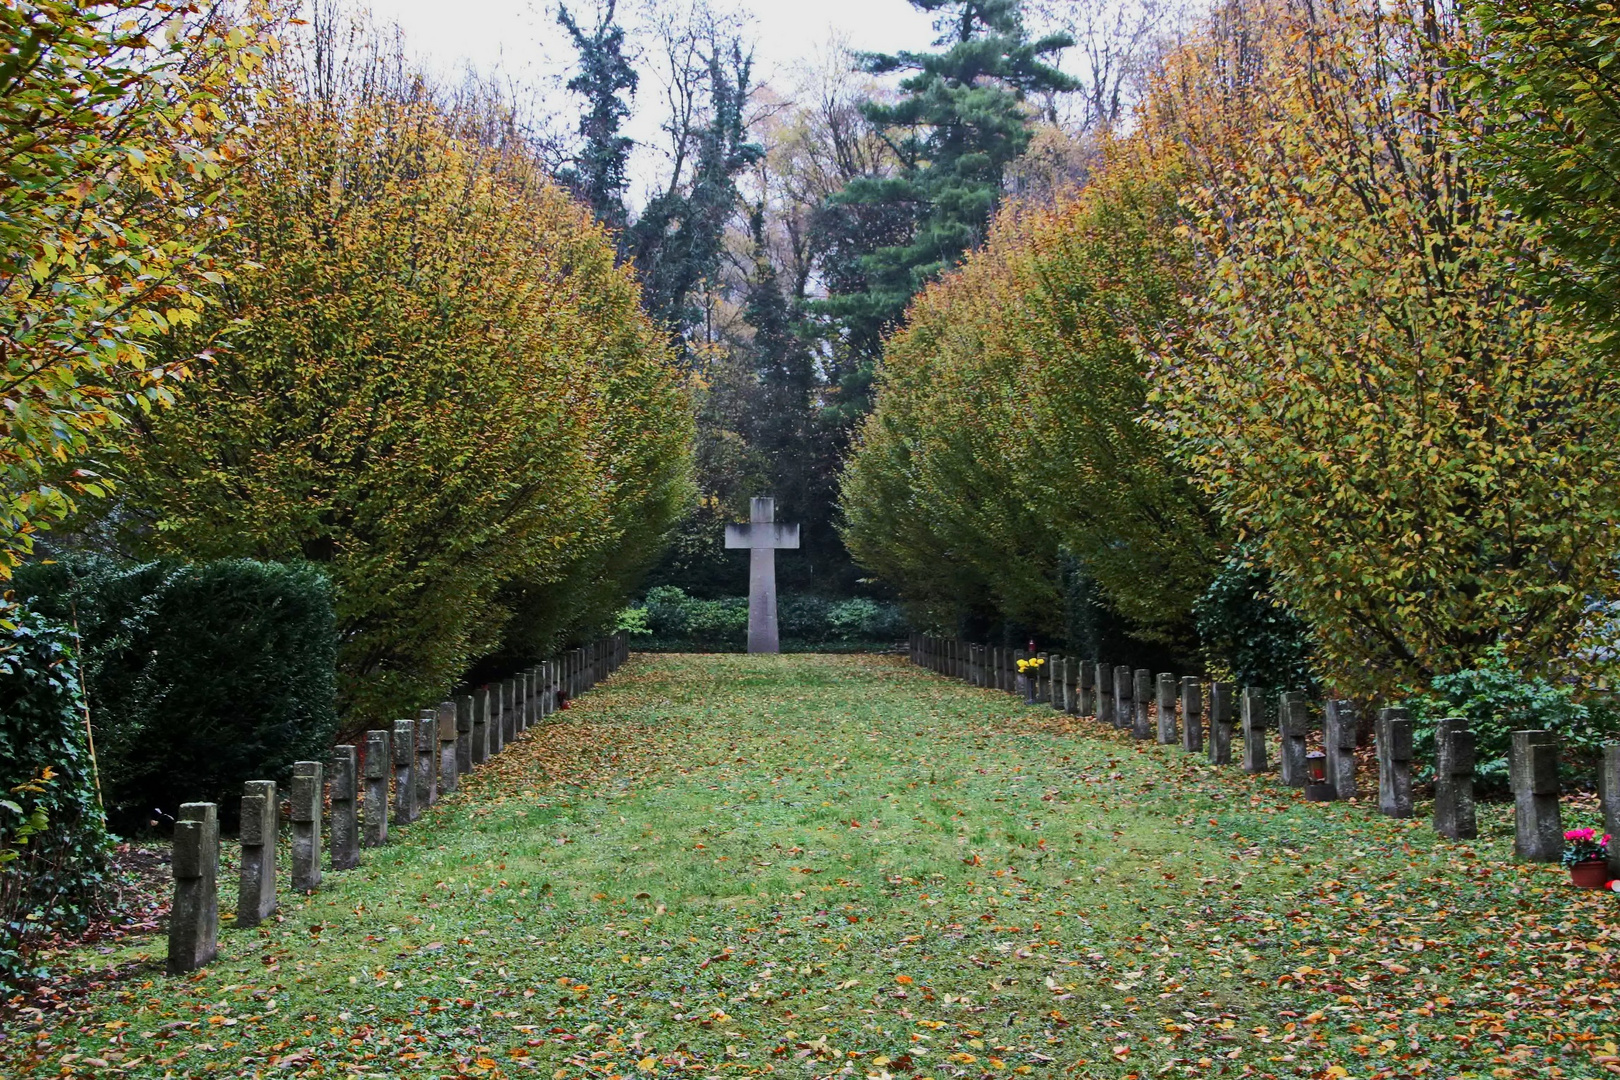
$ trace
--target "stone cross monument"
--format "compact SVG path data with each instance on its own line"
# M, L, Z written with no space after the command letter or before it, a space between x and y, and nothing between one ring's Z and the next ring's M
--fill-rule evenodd
M726 526L725 545L726 549L748 549L750 553L748 653L778 653L779 649L774 554L776 549L797 549L799 545L799 525L775 523L773 498L752 498L751 503L751 519L749 525L730 525Z

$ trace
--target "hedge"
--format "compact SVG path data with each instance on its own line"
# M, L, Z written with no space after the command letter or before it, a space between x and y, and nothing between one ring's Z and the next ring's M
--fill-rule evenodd
M660 586L649 590L644 600L620 615L620 627L632 633L638 651L743 651L746 647L748 608L747 597L726 597L708 600L692 597L676 586ZM906 639L910 627L897 604L865 598L831 599L810 595L782 594L777 601L782 651L851 651L889 648Z
M150 562L128 565L97 557L76 557L62 562L24 566L15 577L16 593L44 614L75 626L83 641L89 705L110 824L125 832L160 822L185 801L216 801L227 819L245 779L288 779L293 761L323 757L337 729L335 672L337 643L331 585L315 567L232 559L200 564Z

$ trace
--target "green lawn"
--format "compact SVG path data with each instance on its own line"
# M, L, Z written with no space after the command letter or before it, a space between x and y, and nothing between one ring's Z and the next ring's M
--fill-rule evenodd
M1567 888L1559 868L1514 866L1501 811L1484 814L1486 837L1474 844L1438 843L1424 820L1389 822L1367 804L1310 805L1276 783L1113 732L921 672L889 656L638 656L554 723L534 731L357 871L330 875L319 895L284 899L281 920L251 931L223 930L219 962L189 979L162 975L162 941L138 938L116 953L80 955L85 996L38 1019L12 1015L0 1041L0 1075L436 1075L897 1077L1411 1076L1592 1077L1620 1071L1616 1061L1617 897Z

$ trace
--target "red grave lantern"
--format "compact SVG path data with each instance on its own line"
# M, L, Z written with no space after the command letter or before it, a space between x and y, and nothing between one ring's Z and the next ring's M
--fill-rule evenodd
M1326 771L1327 754L1318 750L1308 751L1305 757L1305 794L1308 801L1332 801L1335 797L1334 788L1327 782Z

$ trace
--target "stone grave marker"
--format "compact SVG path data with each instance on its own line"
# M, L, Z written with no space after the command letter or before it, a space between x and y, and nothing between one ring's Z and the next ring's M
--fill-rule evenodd
M256 926L275 912L277 905L276 880L276 853L278 834L279 805L275 781L247 781L241 801L240 835L241 855L239 892L235 925L242 928Z
M1269 768L1265 737L1264 691L1256 687L1244 687L1241 701L1241 721L1244 741L1242 763L1243 770L1250 774L1266 772Z
M415 724L409 720L398 720L394 722L392 744L392 757L394 768L394 806L393 823L399 825L409 824L417 819L414 778L415 766L414 744L415 740Z
M484 764L490 756L489 715L489 695L487 687L481 687L473 692L473 719L471 749L472 765L476 766Z
M292 867L292 888L298 892L310 892L319 888L321 880L321 828L324 788L324 766L321 762L302 761L294 763L290 792L292 835L291 863Z
M1141 741L1152 737L1152 720L1149 714L1153 691L1152 673L1147 669L1127 669L1126 681L1127 693L1125 714L1120 717L1120 726L1132 732L1132 737Z
M486 728L488 742L488 757L494 757L503 750L506 743L506 727L507 723L505 683L497 682L486 688L487 708L488 710Z
M388 836L389 804L389 786L392 773L390 731L377 729L366 732L363 842L365 847L379 847L386 844Z
M1230 682L1215 681L1210 685L1208 761L1215 765L1231 765L1231 745L1233 730L1233 686Z
M1307 783L1306 766L1307 740L1310 728L1308 705L1304 694L1300 692L1287 692L1279 696L1279 778L1285 786L1302 787Z
M1186 753L1196 753L1203 750L1203 708L1201 680L1194 675L1181 678L1180 687L1182 731L1182 747Z
M1413 754L1413 723L1406 708L1390 707L1379 710L1375 739L1379 772L1379 809L1384 815L1396 818L1410 818L1413 814L1412 776L1411 769Z
M1156 695L1156 730L1157 742L1162 745L1170 745L1177 740L1177 684L1175 676L1171 673L1161 673L1157 676Z
M458 785L458 711L455 701L445 701L438 704L435 710L435 729L439 749L438 758L438 784L440 791L446 794L455 791Z
M1337 800L1349 800L1357 797L1355 749L1359 730L1359 718L1354 704L1350 700L1332 699L1326 703L1324 719L1324 749L1326 756L1326 779Z
M170 917L167 968L168 974L182 974L202 967L217 956L218 926L217 878L219 854L219 829L216 803L185 803L180 806L175 826L171 867L175 887Z
M1436 735L1436 751L1434 827L1437 834L1454 839L1470 839L1477 836L1473 780L1475 764L1475 737L1464 718L1446 718L1439 722Z
M1562 857L1564 843L1559 800L1558 749L1553 732L1540 730L1513 731L1510 761L1510 782L1515 802L1515 855L1529 861L1556 862Z
M1603 744L1599 778L1599 788L1606 832L1611 838L1607 853L1608 872L1611 879L1620 879L1620 741L1608 741Z
M455 698L456 720L456 770L458 778L471 772L474 763L473 752L473 720L474 706L472 697L468 695Z
M329 841L329 853L332 871L352 870L358 866L360 841L358 807L360 793L357 772L357 748L352 745L339 745L334 748L330 764L329 786L331 806L331 825Z
M415 727L416 760L414 773L415 791L415 801L419 811L437 802L437 769L435 760L437 745L437 728L433 710L425 709L420 711Z
M726 525L724 546L728 549L746 549L750 551L748 653L776 653L780 651L778 629L775 566L775 551L783 549L796 549L800 547L799 525L775 522L774 498L751 499L750 522L746 525Z

